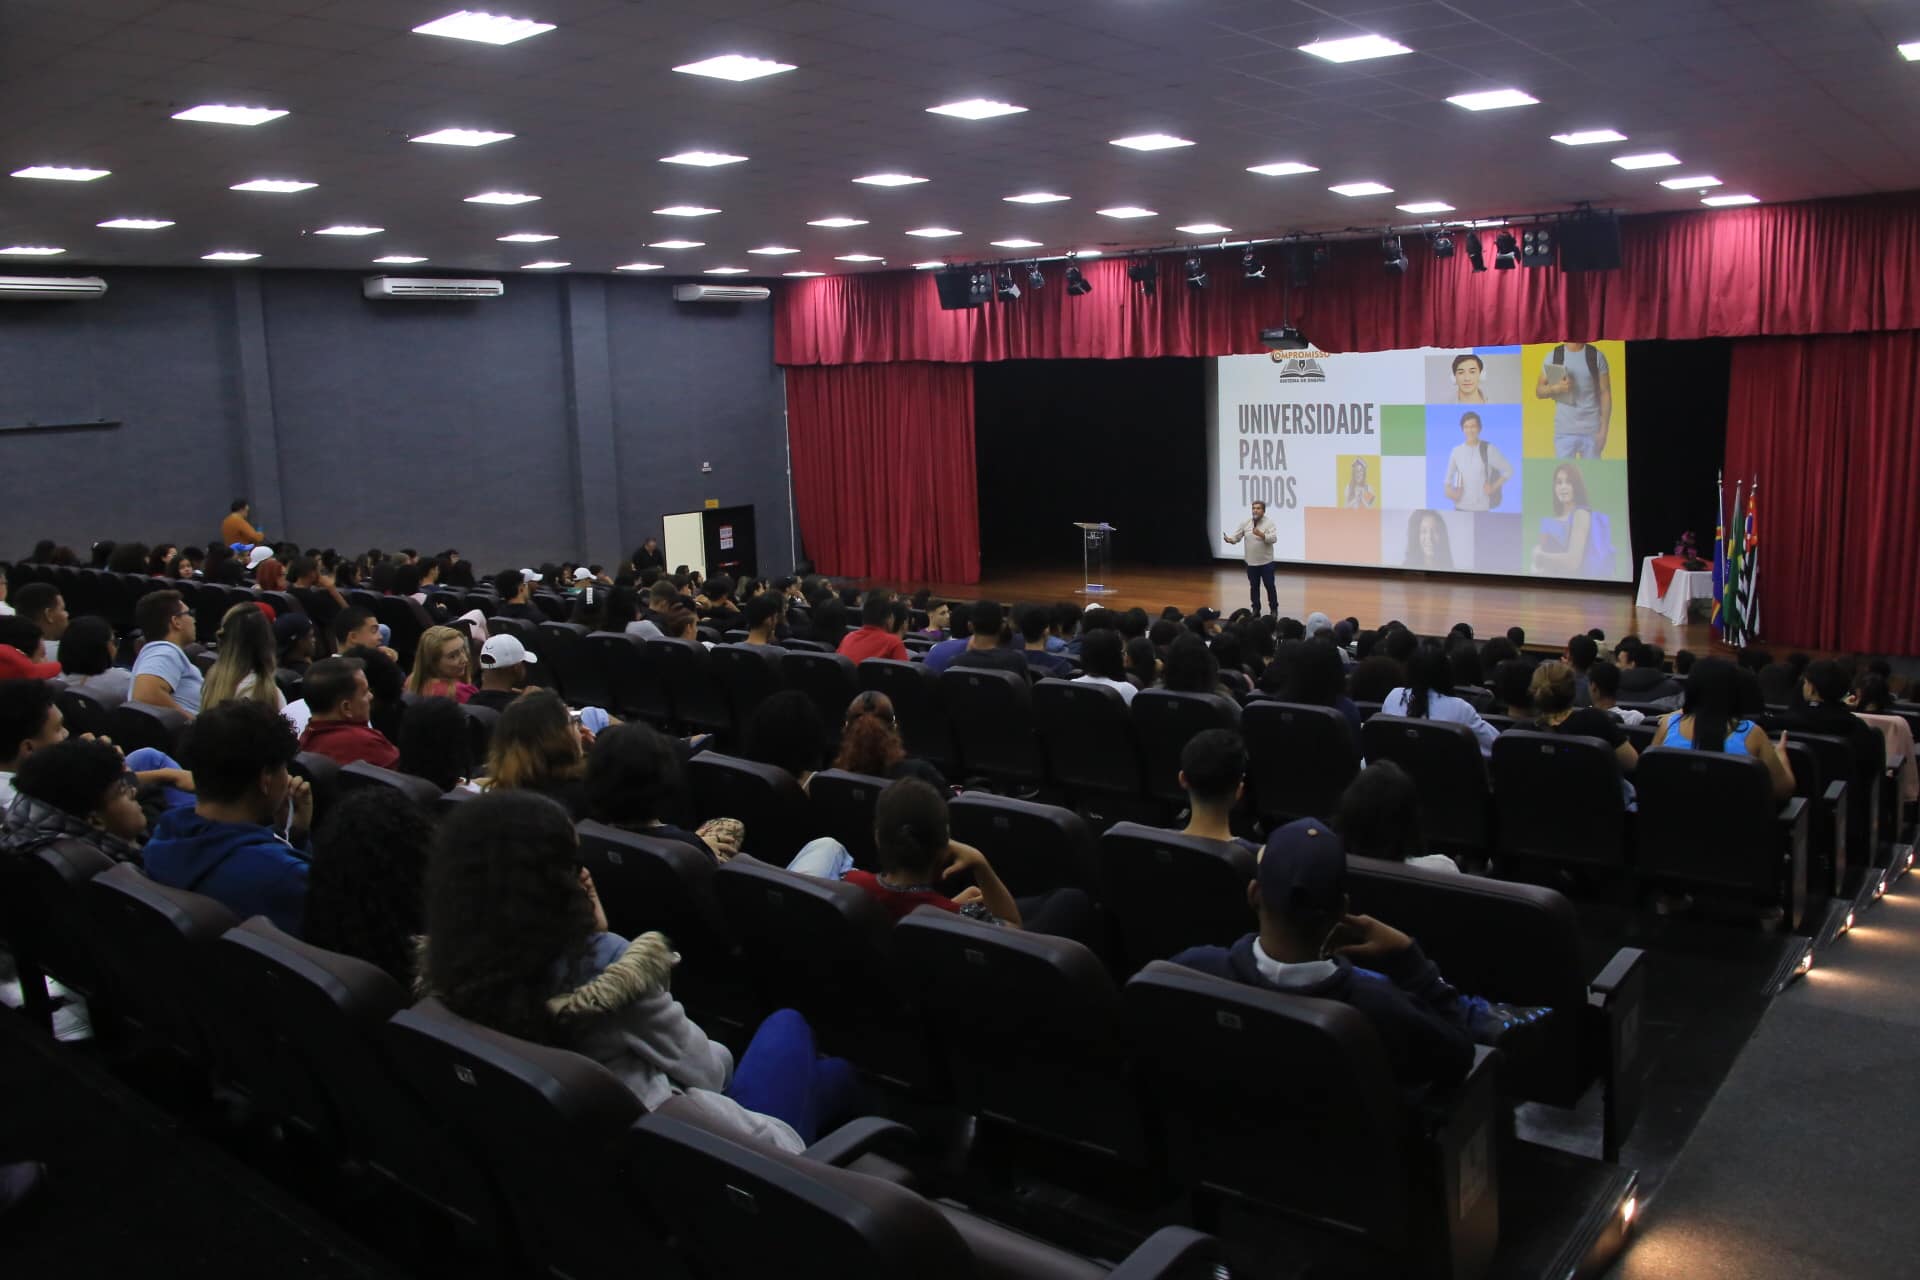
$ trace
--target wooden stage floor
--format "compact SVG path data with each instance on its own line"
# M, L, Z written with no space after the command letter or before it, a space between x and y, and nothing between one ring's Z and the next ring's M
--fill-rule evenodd
M1586 585L1395 571L1376 571L1282 565L1276 575L1279 613L1301 619L1316 609L1335 619L1354 615L1368 628L1396 618L1422 634L1445 634L1455 622L1466 621L1480 638L1498 634L1517 624L1526 630L1529 644L1560 646L1571 635L1599 627L1610 644L1630 632L1671 652L1684 647L1702 653L1713 647L1712 629L1706 624L1677 626L1656 611L1637 609L1631 584ZM1155 614L1170 603L1186 612L1210 603L1228 614L1247 603L1247 582L1241 565L1222 561L1217 567L1117 567L1107 576L1115 591L1100 598L1114 608L1140 606ZM1009 602L1086 601L1078 566L988 571L976 585L866 580L861 582L910 592L926 586L936 595L957 599L993 598Z

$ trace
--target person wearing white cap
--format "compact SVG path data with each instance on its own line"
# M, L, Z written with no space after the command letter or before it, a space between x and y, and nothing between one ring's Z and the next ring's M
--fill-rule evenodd
M469 698L469 704L501 711L518 697L526 677L526 664L538 664L538 656L528 651L517 637L507 634L491 636L482 646L480 658L480 689Z
M532 584L541 580L541 575L530 569L506 570L494 576L493 582L500 601L498 609L491 615L523 619L537 623L544 621L545 617L530 602Z

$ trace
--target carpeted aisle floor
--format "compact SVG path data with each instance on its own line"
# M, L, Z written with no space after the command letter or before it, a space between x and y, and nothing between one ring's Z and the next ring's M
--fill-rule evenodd
M1776 999L1701 1122L1677 1165L1647 1208L1639 1235L1615 1274L1622 1280L1832 1280L1920 1275L1920 1219L1907 1206L1914 1187L1920 1184L1920 1108L1910 1084L1920 1055L1920 877L1908 876L1843 939L1819 955L1816 969Z

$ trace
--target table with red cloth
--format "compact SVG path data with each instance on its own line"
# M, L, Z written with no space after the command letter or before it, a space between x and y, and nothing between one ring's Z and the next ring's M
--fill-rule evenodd
M1713 576L1710 568L1697 571L1685 570L1682 557L1668 555L1644 557L1636 602L1637 607L1656 610L1676 624L1685 624L1691 600L1710 599L1713 593Z

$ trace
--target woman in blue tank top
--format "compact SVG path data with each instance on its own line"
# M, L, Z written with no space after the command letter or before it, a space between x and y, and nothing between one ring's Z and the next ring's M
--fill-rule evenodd
M1784 799L1794 792L1795 781L1784 752L1786 736L1783 732L1778 747L1755 722L1737 715L1740 688L1739 671L1731 661L1708 657L1696 663L1689 674L1682 711L1663 716L1655 736L1656 746L1687 750L1701 749L1754 757L1767 767L1776 799Z
M1555 468L1552 481L1553 514L1542 518L1539 542L1533 552L1533 572L1544 574L1593 579L1611 579L1614 569L1609 516L1591 509L1582 474L1576 465L1564 462Z

